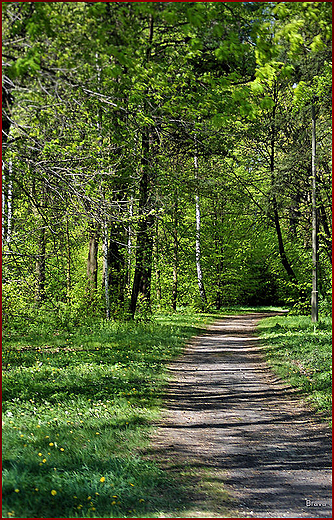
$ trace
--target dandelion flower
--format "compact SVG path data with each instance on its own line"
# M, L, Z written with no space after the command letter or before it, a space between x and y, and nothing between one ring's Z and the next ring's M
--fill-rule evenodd
M38 456L40 456L41 458L42 454L41 451L40 453L39 451Z
M116 503L114 500L111 505L115 505Z
M41 461L44 463L48 460L45 458Z
M51 490L51 495L55 496L57 493L57 491L55 490Z
M101 477L100 480L100 482L103 482L101 483L105 482L105 477Z
M50 447L54 446L54 443L50 442L49 445L50 446L52 446Z
M59 450L63 452L64 450L64 448L59 448L61 449Z
M19 493L20 490L16 488L14 491L17 493Z

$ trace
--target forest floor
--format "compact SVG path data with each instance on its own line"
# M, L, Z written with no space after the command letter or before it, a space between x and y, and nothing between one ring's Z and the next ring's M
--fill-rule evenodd
M182 357L170 364L172 378L168 387L163 415L153 436L148 456L153 459L179 483L179 490L188 506L176 512L174 507L161 513L160 517L193 518L207 517L216 518L229 517L254 518L331 518L331 431L300 398L298 392L273 373L264 359L261 343L254 330L260 319L269 315L255 314L225 317L210 325L205 333L193 339Z

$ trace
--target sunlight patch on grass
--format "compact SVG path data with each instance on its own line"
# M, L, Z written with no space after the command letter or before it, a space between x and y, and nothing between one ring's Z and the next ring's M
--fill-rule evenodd
M266 354L268 362L277 373L294 387L301 389L305 397L312 405L316 411L321 412L326 418L330 418L332 402L332 346L331 322L330 318L321 318L315 326L309 317L303 316L280 316L263 319L258 327L266 347Z

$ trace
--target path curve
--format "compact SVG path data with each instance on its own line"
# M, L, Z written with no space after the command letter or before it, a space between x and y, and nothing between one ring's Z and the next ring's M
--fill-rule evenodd
M181 466L209 468L212 476L217 472L216 483L226 489L234 502L234 511L240 518L331 518L331 432L328 426L318 421L312 412L298 397L297 392L278 378L270 369L264 359L259 339L255 334L255 325L268 313L226 317L217 321L203 334L195 338L188 347L184 355L171 364L172 379L167 390L166 406L161 422L152 440L152 450L154 457L167 470ZM203 503L207 497L203 493L193 505L192 517L205 517ZM210 516L221 518L221 511L211 512ZM222 471L225 478L220 477Z

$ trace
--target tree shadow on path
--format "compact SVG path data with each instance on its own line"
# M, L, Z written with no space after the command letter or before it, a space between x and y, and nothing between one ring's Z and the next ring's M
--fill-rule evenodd
M258 340L254 335L255 326L260 318L268 315L253 314L245 316L233 316L216 322L202 335L195 339L181 358L171 365L172 380L166 392L166 410L152 443L150 455L172 474L177 475L186 467L195 475L207 470L207 477L213 487L227 490L234 503L235 512L241 517L292 518L331 518L331 433L329 428L315 417L313 412L301 401L298 391L291 388L272 373L263 358ZM205 516L205 494L193 500L199 516ZM217 494L216 506L219 512L220 499ZM166 516L174 516L171 511L166 511ZM214 507L211 496L210 507Z

